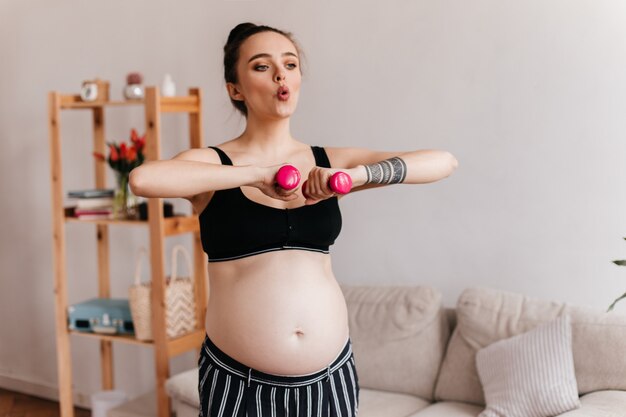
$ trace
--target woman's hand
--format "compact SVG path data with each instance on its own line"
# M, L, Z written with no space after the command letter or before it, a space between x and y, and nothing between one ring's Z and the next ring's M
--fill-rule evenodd
M305 183L303 183L303 195L306 195L305 205L311 205L325 199L331 198L337 194L331 190L328 184L330 177L335 173L342 170L319 167L315 166L311 170Z
M295 192L300 188L298 187L291 190L286 190L276 184L276 174L281 167L288 164L279 165L259 168L259 178L255 183L251 184L262 191L265 194L273 198L286 201L291 201L300 197Z
M302 185L302 191L305 196L305 205L309 205L314 204L322 200L335 196L345 195L345 190L340 193L334 192L330 187L330 181L334 174L340 172L347 175L351 184L347 186L347 190L353 189L364 184L366 179L364 167L360 165L356 167L347 169L337 169L318 167L314 167L309 173L309 177ZM334 186L339 186L339 189L344 188L346 184L337 184Z

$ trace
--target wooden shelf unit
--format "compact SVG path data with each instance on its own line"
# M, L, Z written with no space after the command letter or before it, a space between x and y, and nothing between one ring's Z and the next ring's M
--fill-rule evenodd
M57 358L59 381L60 417L74 417L74 406L72 396L72 373L70 336L91 338L100 341L102 380L102 390L114 389L112 342L127 343L154 348L158 417L171 417L170 402L165 390L165 383L169 376L169 358L194 349L198 355L205 334L204 325L208 288L206 256L202 250L197 214L164 218L162 198L148 198L148 220L82 220L70 216L68 208L64 207L64 193L62 180L61 141L61 110L91 110L93 123L93 150L106 155L105 126L105 109L109 107L142 106L145 111L146 145L146 161L161 159L161 143L160 120L162 113L187 113L189 117L189 129L190 147L202 147L201 102L201 89L190 88L186 97L161 97L157 87L146 87L144 100L93 103L82 102L79 95L64 95L54 91L48 94L51 182L53 229L55 317L57 344ZM150 240L152 322L154 341L142 342L129 335L106 335L68 330L68 317L66 247L65 225L72 223L95 224L98 256L98 297L110 298L109 249L109 226L142 226L148 228ZM164 243L166 237L185 233L193 233L193 255L196 310L198 329L175 339L169 339L166 334L164 302L165 284ZM94 159L95 188L106 188L106 162Z

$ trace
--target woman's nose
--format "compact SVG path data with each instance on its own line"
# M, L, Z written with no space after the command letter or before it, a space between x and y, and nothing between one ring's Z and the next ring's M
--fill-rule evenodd
M274 76L276 82L284 81L285 80L285 76L284 73L280 72L279 72L275 74L275 78Z

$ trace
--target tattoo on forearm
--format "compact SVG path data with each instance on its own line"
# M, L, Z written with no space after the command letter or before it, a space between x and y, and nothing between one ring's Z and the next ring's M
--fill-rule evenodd
M373 164L365 166L367 174L367 179L366 184L372 183L379 184L392 184L401 183L405 180L407 171L406 163L400 157L395 157Z

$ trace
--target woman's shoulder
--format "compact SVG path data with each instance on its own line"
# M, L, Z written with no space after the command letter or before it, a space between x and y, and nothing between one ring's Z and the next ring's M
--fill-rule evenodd
M175 155L172 159L176 160L180 160L202 162L215 164L219 164L220 162L219 154L215 150L208 147L201 148L192 148L182 151Z

